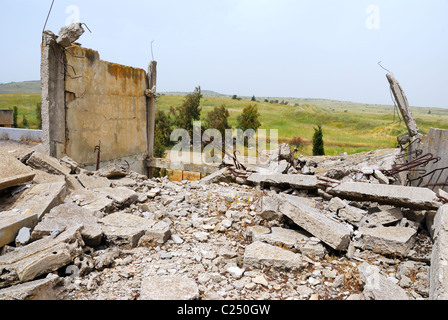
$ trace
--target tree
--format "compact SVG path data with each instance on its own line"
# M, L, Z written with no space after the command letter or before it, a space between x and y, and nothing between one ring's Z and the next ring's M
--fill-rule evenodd
M256 99L254 95L251 100L252 102L256 102Z
M243 109L242 113L237 119L238 124L238 128L242 130L244 132L249 129L254 129L252 130L257 131L261 124L259 120L260 116L260 114L258 111L258 107L255 105L251 104L249 105Z
M170 106L170 111L174 116L174 124L177 128L186 130L192 133L193 127L193 122L200 119L201 109L200 104L202 96L200 86L196 87L194 92L187 95L182 105L175 108Z
M22 125L24 128L28 128L29 126L28 120L27 119L25 115L23 115L22 121Z
M219 131L223 138L225 135L225 130L227 129L231 129L231 127L228 122L228 119L230 115L225 105L221 105L220 107L214 107L214 110L208 113L206 118L205 121L205 129L215 129Z
M318 125L318 127L313 129L315 130L313 138L313 156L321 156L325 155L323 137L323 131L321 125Z

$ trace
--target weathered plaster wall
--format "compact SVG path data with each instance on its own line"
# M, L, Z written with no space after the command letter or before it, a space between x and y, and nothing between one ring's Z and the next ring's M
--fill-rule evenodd
M146 170L144 161L147 156L147 102L145 94L147 87L147 76L145 70L111 63L101 60L98 52L78 46L73 46L67 49L70 53L66 54L67 66L65 81L66 135L65 153L74 160L89 168L96 167L97 155L94 150L101 140L101 159L102 165L117 160L127 160L131 165L132 170L143 174Z
M8 109L0 109L0 126L9 127L11 127L13 124L13 111Z

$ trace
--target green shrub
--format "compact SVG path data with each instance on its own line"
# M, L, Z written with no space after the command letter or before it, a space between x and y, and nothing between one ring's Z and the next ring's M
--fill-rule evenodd
M323 131L321 125L318 125L318 127L313 129L315 130L313 138L313 156L321 156L325 155L323 137Z

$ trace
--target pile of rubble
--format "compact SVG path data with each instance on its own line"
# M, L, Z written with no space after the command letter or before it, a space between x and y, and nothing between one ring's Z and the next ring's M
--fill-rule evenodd
M443 214L435 215L446 207L430 189L402 187L381 172L393 165L398 150L384 150L342 157L314 157L293 159L283 145L272 155L271 164L246 178L235 178L226 167L198 182L172 182L165 178L151 179L131 171L125 166L113 164L94 172L85 170L68 158L57 160L46 155L40 147L15 147L3 153L0 163L0 299L139 300L157 299L174 300L205 299L265 300L324 299L429 299L444 293L443 284L430 281L430 274L443 268L443 263L431 264L433 250L439 252L437 241L443 238Z

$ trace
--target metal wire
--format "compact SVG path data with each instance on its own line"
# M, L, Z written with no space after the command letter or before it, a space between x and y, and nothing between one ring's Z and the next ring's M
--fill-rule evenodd
M52 0L52 3L46 19L43 29L42 33L44 33L45 29L51 13L55 0Z

